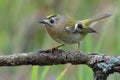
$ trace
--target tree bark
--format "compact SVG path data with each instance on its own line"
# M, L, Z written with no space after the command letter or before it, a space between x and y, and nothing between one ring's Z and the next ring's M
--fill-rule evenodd
M55 50L51 52L51 50L43 50L41 51L25 53L18 53L11 55L0 56L0 64L1 68L3 66L12 66L29 65L36 65L43 66L63 64L71 63L73 65L78 65L83 64L87 65L93 70L94 74L94 80L106 80L110 73L111 74L115 72L120 72L120 56L108 56L101 54L99 54L91 52L87 53L81 52L80 53L71 51Z

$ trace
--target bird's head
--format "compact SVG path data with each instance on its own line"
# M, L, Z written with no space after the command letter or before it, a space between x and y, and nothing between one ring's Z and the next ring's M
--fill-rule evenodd
M39 21L40 23L44 24L49 27L54 28L60 27L63 23L64 25L65 18L66 20L65 16L60 15L56 14L52 14L52 15L47 16L47 18Z

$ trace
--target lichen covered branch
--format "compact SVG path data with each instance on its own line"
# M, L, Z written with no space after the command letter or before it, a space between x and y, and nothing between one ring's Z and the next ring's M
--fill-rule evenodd
M88 53L80 52L81 53L70 51L56 50L55 49L52 53L51 50L44 50L40 51L27 53L20 53L11 55L1 56L0 57L0 66L11 66L28 65L37 65L41 66L50 65L54 65L70 63L74 65L80 64L84 64L89 66L93 70L94 74L94 80L106 80L107 76L112 73L117 72L119 72L120 74L120 56L114 57L116 56L106 56L102 54L93 53L93 52Z

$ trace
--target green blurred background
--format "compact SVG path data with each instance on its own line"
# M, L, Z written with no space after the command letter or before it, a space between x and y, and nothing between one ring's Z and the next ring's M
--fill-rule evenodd
M101 21L94 27L100 34L101 35L95 34L89 34L81 43L81 50L85 52L94 52L103 53L107 55L114 55L118 56L120 51L120 0L0 0L0 55L9 55L15 53L28 52L33 51L37 51L40 49L47 49L55 46L59 44L58 43L51 39L49 35L47 33L44 27L45 26L38 23L40 19L44 18L48 15L53 13L62 14L68 15L80 20L93 17L101 14L108 13L114 15L110 18L105 19ZM0 67L0 80L92 80L93 78L93 73L91 69L88 66L84 65L72 65L68 64L66 65L45 66L40 67L36 66L32 67L33 66L27 66L7 67ZM67 45L61 49L70 50L75 50L77 46L76 44L72 45ZM114 75L110 75L108 79L109 80L119 80L119 74L115 73ZM69 70L65 71L65 69L67 66Z

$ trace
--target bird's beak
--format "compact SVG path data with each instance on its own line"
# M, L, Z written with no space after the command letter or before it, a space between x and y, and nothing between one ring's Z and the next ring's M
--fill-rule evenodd
M48 20L40 20L39 23L46 24L48 23Z
M49 24L49 20L45 19L41 20L38 22L46 25L49 25L49 27L53 27L51 26L53 25Z

